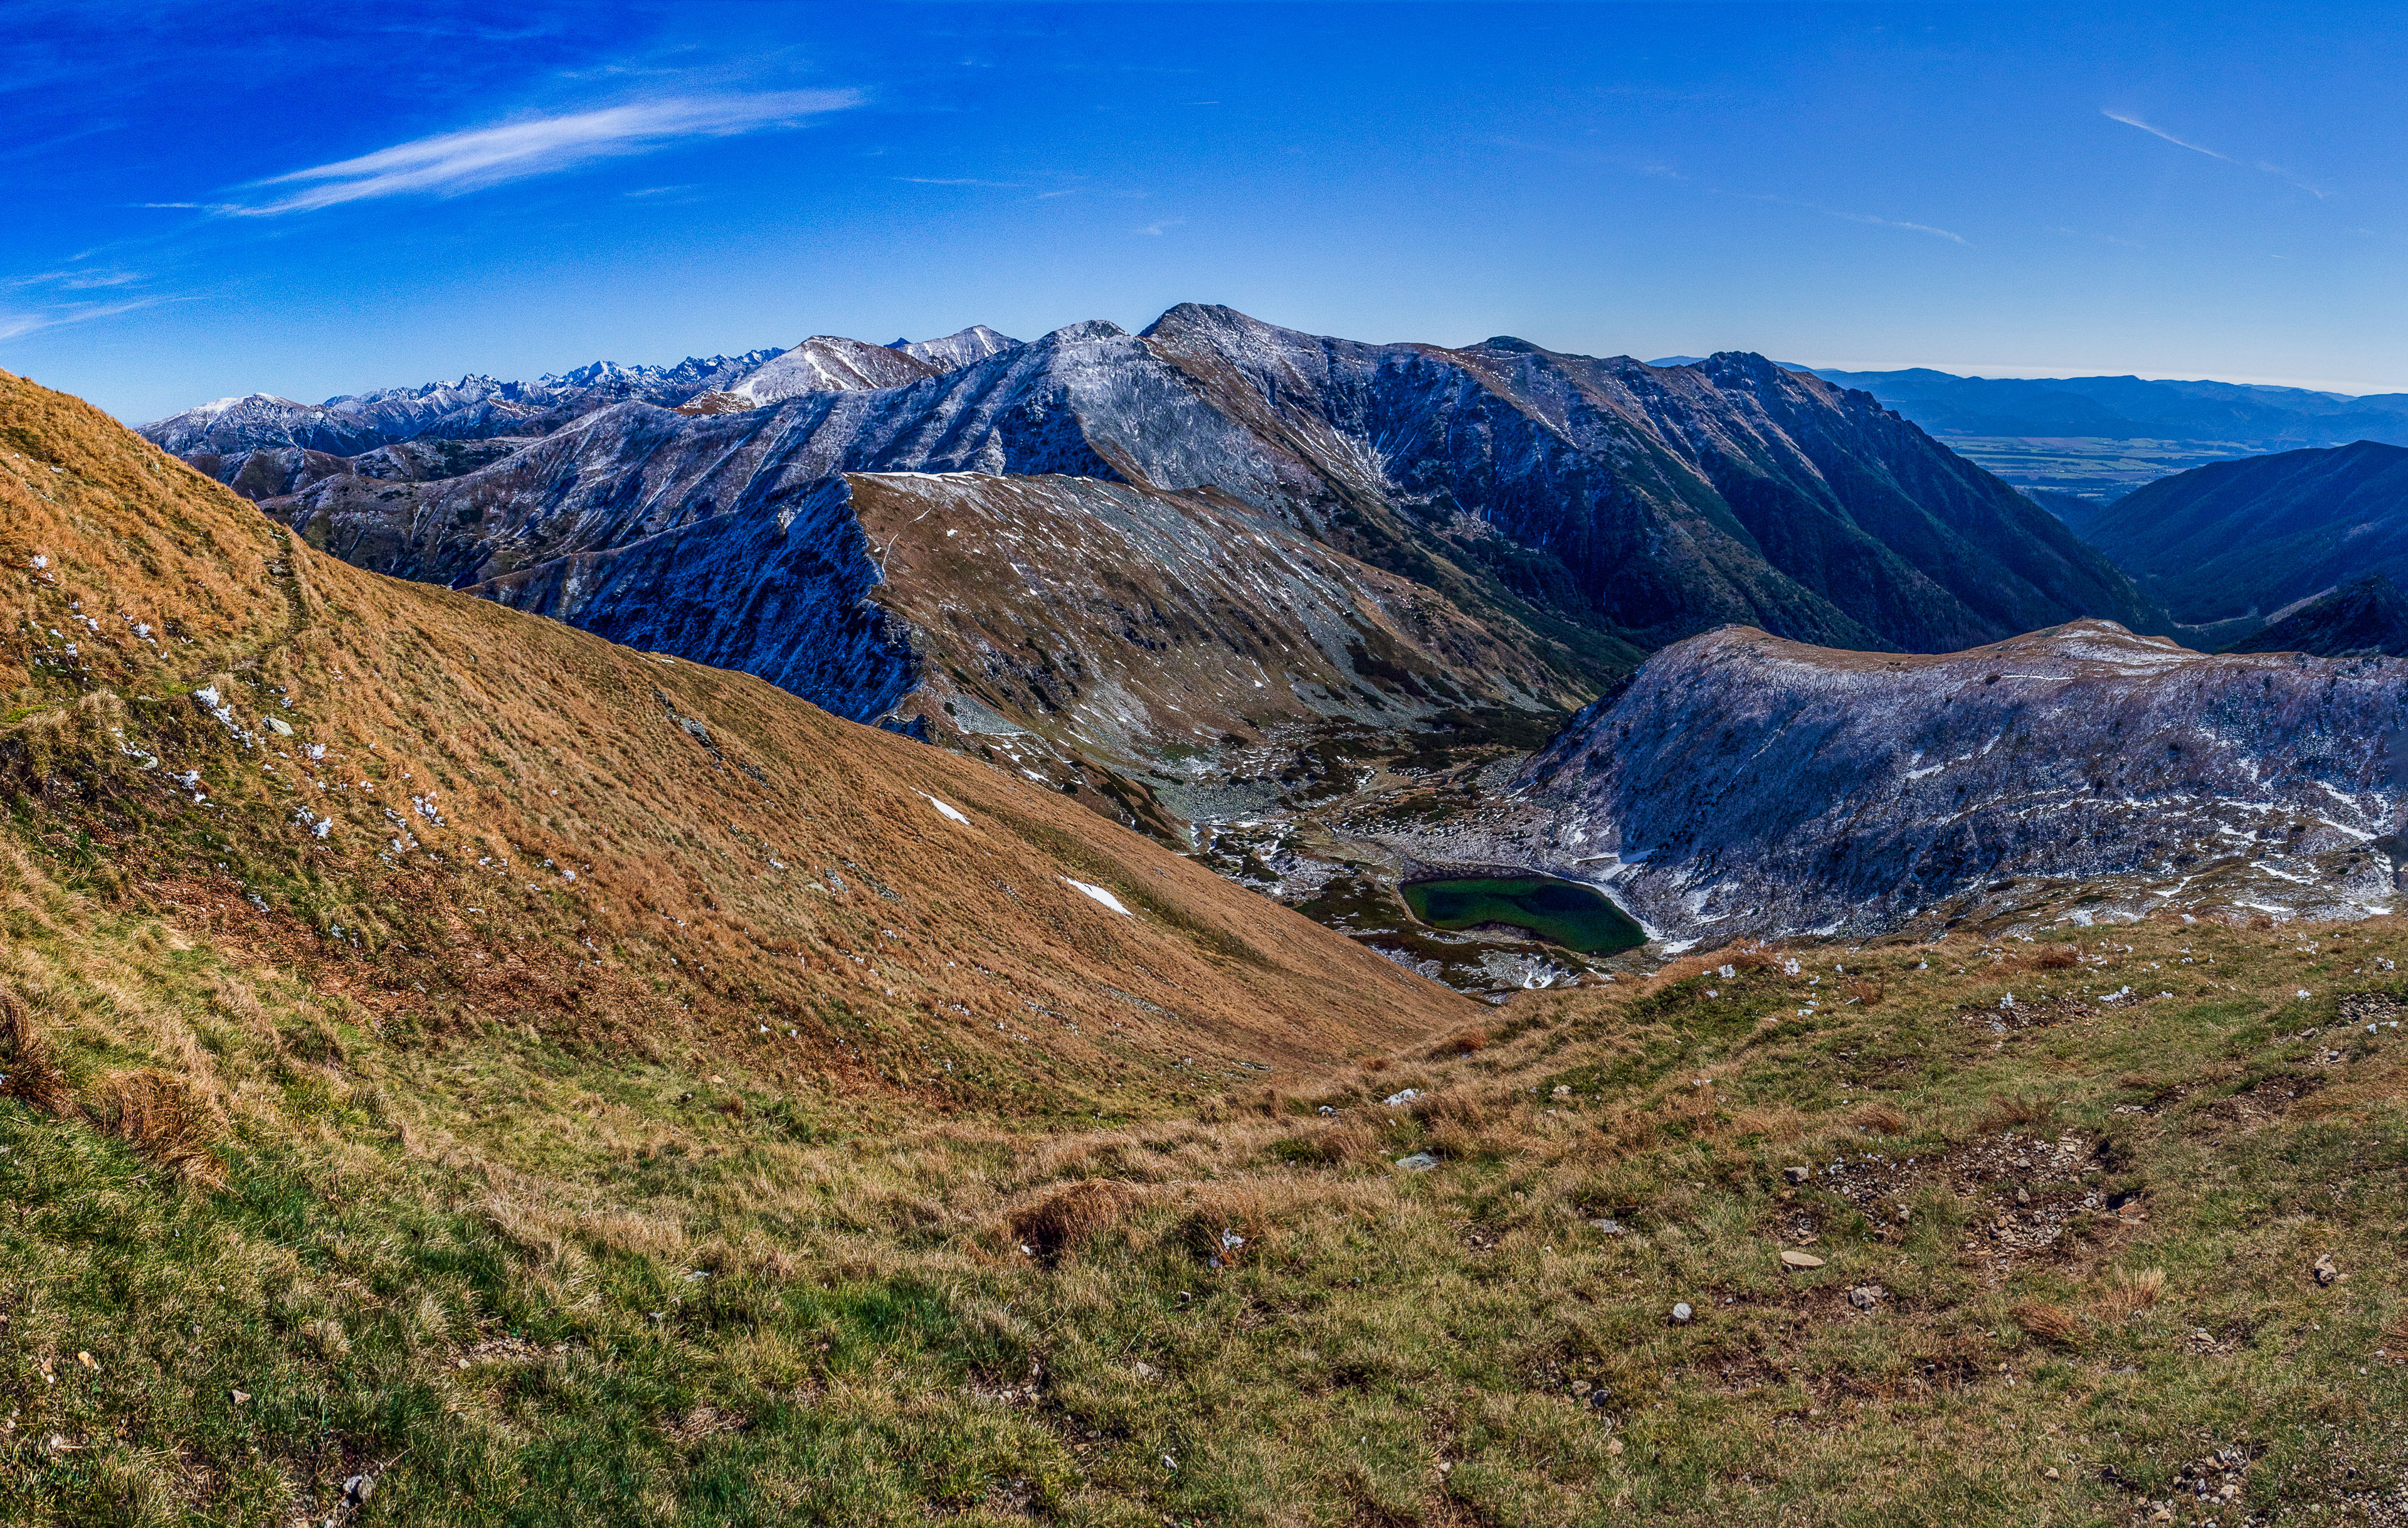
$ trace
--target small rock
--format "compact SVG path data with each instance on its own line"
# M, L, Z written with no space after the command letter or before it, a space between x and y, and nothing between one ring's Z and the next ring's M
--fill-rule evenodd
M1133 1374L1141 1380L1150 1380L1157 1377L1158 1371L1146 1362L1140 1360L1133 1364Z
M251 1392L237 1389L229 1391L232 1403L237 1405L245 1404L251 1398Z
M1559 1098L1570 1096L1571 1089L1569 1085L1555 1085L1551 1090L1551 1096Z
M1852 1288L1848 1292L1849 1303L1855 1308L1861 1311L1870 1311L1876 1307L1885 1293L1880 1287L1868 1285Z
M1677 1324L1687 1324L1692 1319L1694 1314L1690 1305L1685 1303L1676 1303L1672 1307L1670 1315L1673 1322Z
M343 1495L347 1504L356 1506L366 1503L373 1492L375 1485L374 1478L365 1475L356 1475L346 1479L343 1486Z
M2043 1478L2050 1480L2057 1480L2061 1478L2058 1470L2053 1466L2043 1469Z
M1823 1267L1826 1260L1794 1248L1783 1250L1780 1255L1781 1261L1790 1268L1802 1270Z
M78 1362L88 1370L98 1371L98 1365L88 1351L79 1350L77 1355Z
M1439 1160L1427 1152L1417 1152L1397 1160L1397 1165L1411 1172L1426 1172L1433 1169L1439 1165Z
M1619 1455L1625 1452L1626 1447L1622 1440L1618 1439L1609 1440L1606 1450L1609 1455Z
M1811 1179L1811 1169L1803 1165L1790 1165L1783 1168L1783 1175L1786 1182L1793 1185L1803 1185Z
M2028 1189L2019 1185L2016 1190L2015 1200L2018 1205L2028 1205L2031 1200Z
M1388 1107L1398 1107L1422 1095L1417 1088L1408 1088L1384 1099L1383 1103Z
M1617 1236L1623 1234L1623 1229L1616 1220L1609 1218L1590 1219L1589 1224L1602 1234Z
M2318 1286L2329 1286L2340 1276L2338 1269L2329 1254L2319 1256L2313 1266L2312 1273Z

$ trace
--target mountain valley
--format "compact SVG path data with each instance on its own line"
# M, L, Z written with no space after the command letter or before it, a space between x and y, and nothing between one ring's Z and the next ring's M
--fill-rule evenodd
M953 439L1010 466L762 468L887 392L942 391L947 375L710 412L612 403L458 472L424 440L252 504L60 396L0 376L0 550L19 608L0 660L6 961L0 974L0 1339L11 1405L0 1506L22 1521L717 1522L1596 1521L1600 1508L1674 1523L1981 1511L2014 1521L2386 1509L2408 1449L2389 1426L2408 1340L2375 1186L2408 1147L2397 1035L2398 662L2193 653L2091 617L1950 653L1830 649L1727 623L1656 649L1544 613L1445 536L1384 543L1365 527L1426 520L1282 479L1160 483L1118 440L1022 412ZM1647 925L1645 945L1584 956L1499 924L1448 930L1414 919L1397 884L1515 872L1602 886ZM351 565L314 542L437 571L412 583ZM1423 579L1359 554L1423 547ZM1890 613L1949 612L1938 579Z

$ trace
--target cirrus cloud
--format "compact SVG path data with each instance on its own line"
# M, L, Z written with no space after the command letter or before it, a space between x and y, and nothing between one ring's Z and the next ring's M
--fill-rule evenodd
M241 189L259 195L209 208L229 214L259 217L305 212L362 200L408 195L454 195L523 179L576 168L600 160L649 152L683 141L798 126L811 117L857 106L864 96L852 90L818 90L667 97L565 114L523 118L500 124L423 137L363 155L263 179Z

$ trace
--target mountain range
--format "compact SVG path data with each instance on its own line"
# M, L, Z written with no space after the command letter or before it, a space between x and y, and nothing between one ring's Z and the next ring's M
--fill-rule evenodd
M549 391L505 411L498 384L439 417L443 439L483 438L447 460L394 457L433 393L364 395L254 429L262 411L177 416L142 433L221 479L266 486L262 508L310 541L363 567L478 592L786 682L841 714L930 728L965 698L1019 728L1082 735L1108 772L1155 770L1213 728L1165 724L1160 705L1211 711L1242 742L1292 714L1436 720L1445 711L1562 708L1627 674L1649 649L1728 622L1868 651L1948 651L2082 615L2161 626L2159 610L2055 519L1870 398L1739 353L1673 368L1551 353L1510 338L1466 347L1355 342L1279 328L1224 308L1182 304L1137 336L1096 320L1023 343L979 326L938 341L879 346L819 336L743 369L715 360L656 372L609 368L584 392ZM1015 617L1009 634L901 612L995 605L1002 564L884 553L900 526L865 521L861 506L910 497L900 474L943 475L944 501L992 530L1018 526L1008 577L1036 601L1087 598L1094 569L1066 563L1069 541L1113 516L1125 547L1206 539L1312 562L1331 581L1307 604L1224 601L1173 614L1155 572L1138 573L1118 602L1125 656L1144 652L1149 627L1185 621L1234 653L1227 622L1257 623L1266 651L1318 652L1307 673L1262 672L1260 704L1238 705L1227 671L1182 699L1160 693L1143 723L1111 693L1113 663L1091 652L1078 661ZM379 444L351 458L308 457L320 418L377 422ZM781 637L802 610L853 634L834 644ZM243 445L292 468L232 464ZM1052 674L1043 688L1008 681L1012 670Z

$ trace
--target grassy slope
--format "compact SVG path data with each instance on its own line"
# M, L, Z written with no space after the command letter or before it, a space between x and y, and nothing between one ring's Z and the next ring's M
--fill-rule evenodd
M418 964L339 956L172 879L182 816L89 810L90 845L31 793L0 851L0 987L21 997L32 1040L7 1036L0 1122L0 1521L34 1522L1859 1522L2144 1521L2190 1464L2226 1449L2245 1512L2344 1521L2401 1479L2400 1193L2408 1147L2398 1031L2383 1030L2408 928L2257 930L2152 922L2082 948L1955 944L1691 960L1645 985L1525 996L1446 1045L1415 1042L1278 1088L1203 1100L1183 1068L1133 1074L1111 1095L1134 1123L1071 1126L1054 1092L908 1095L867 1072L782 1082L711 1021L713 986L637 969L702 1016L642 1049L651 1010L631 1009L614 1046L531 998L488 1023L510 981L459 996L460 1016L393 990L521 941L486 931ZM423 938L372 852L265 890L366 901L405 945ZM143 1068L172 1079L179 1108L131 1106ZM339 1508L342 1481L366 1470L379 1485L359 1509ZM273 857L219 819L207 847ZM1824 1266L1784 1273L1777 1253L1808 1238ZM2168 995L2105 1005L2069 996L2124 987ZM1426 1175L1391 1165L1417 1147L1440 1160Z

